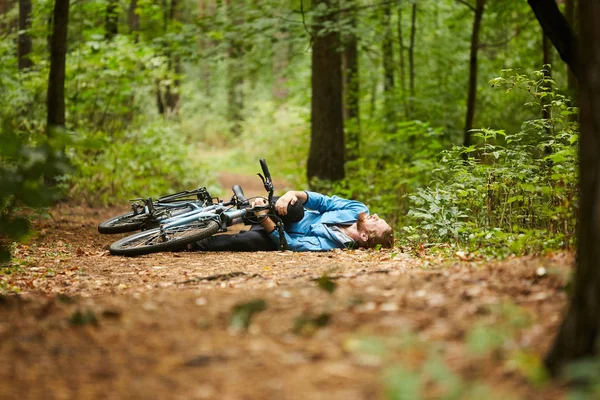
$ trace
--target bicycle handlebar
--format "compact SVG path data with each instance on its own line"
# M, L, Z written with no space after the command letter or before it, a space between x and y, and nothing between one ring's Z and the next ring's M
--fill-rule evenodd
M265 159L264 158L259 160L264 175L266 180L270 181L271 179L270 171L269 170Z

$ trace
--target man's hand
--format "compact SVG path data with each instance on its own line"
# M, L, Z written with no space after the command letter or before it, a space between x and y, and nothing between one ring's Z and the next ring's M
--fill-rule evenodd
M268 204L266 199L262 198L263 197L259 197L255 199L254 199L251 204L252 207L258 207L265 206ZM268 208L263 210L257 211L255 213L256 216L263 216L267 215L269 211Z
M279 198L276 202L275 207L279 215L283 216L287 214L288 205L294 205L298 201L297 192L295 191L289 191Z
M259 221L260 223L268 234L274 231L276 227L275 223L268 216ZM263 198L259 197L254 199L251 203L251 207L259 207L268 205L267 200ZM269 210L268 208L255 212L255 216L260 217L268 215Z

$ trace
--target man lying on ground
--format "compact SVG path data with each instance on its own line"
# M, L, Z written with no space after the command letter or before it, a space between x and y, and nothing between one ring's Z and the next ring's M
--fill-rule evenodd
M370 215L367 207L361 202L341 198L337 196L330 197L315 192L303 191L289 191L278 199L275 205L277 212L284 217L287 213L288 205L294 205L299 201L305 207L304 216L300 221L285 225L285 236L289 250L295 251L327 251L335 249L362 248L374 248L379 245L384 248L392 248L394 240L393 229L376 214ZM258 225L253 225L251 229L234 234L215 235L188 246L188 250L215 251L272 251L278 249L279 235L275 223L268 216ZM267 204L265 199L257 198L253 205L258 206ZM266 215L269 210L264 210L261 214Z

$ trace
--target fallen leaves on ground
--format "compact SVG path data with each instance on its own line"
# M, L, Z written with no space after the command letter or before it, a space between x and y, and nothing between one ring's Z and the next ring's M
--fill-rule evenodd
M261 252L253 253L164 253L133 258L111 257L105 249L117 237L97 234L97 223L122 210L103 210L61 205L38 228L41 233L28 244L17 246L14 268L1 270L0 285L0 360L0 398L77 397L149 398L284 399L354 399L379 398L399 387L417 386L427 399L447 392L447 382L453 382L452 390L470 391L476 381L509 398L562 398L563 388L555 384L540 385L540 360L552 341L568 299L564 290L574 261L570 253L554 253L545 257L523 257L494 262L474 261L471 255L457 252L451 260L427 256L424 247L410 253L379 251L338 251L322 253Z

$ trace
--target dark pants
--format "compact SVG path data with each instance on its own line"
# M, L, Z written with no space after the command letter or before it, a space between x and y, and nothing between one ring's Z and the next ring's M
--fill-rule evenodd
M273 251L277 250L277 246L265 231L261 225L252 225L251 229L246 231L241 231L236 234L231 234L215 235L197 242L191 246L191 250L210 251L230 251L243 252L266 251Z

